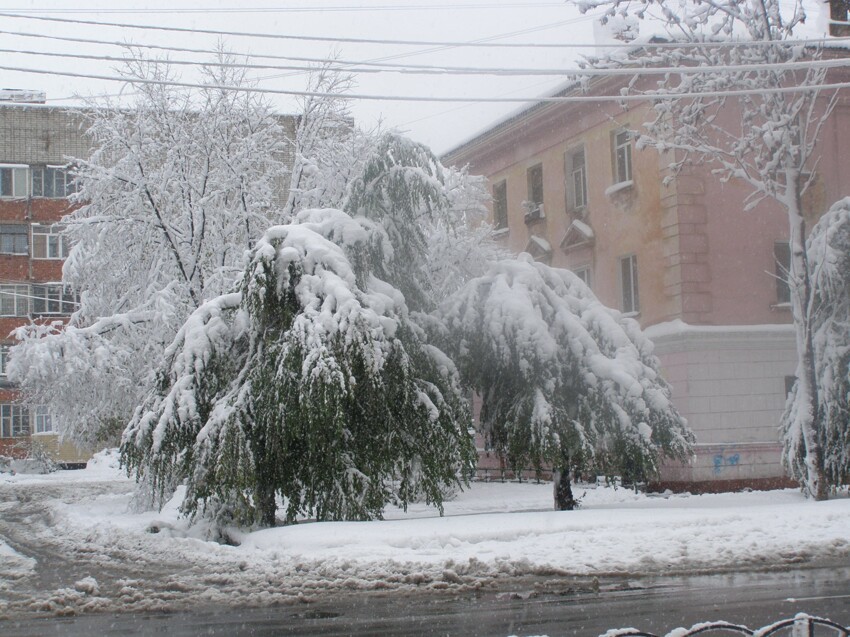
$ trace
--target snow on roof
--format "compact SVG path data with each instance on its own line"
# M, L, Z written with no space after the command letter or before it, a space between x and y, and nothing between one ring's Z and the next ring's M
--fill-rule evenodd
M644 335L651 340L684 335L703 335L722 334L727 335L731 332L745 334L763 333L786 334L792 334L794 329L792 324L729 325L691 325L679 319L671 321L659 323L643 329Z
M589 225L582 221L577 219L574 219L571 224L571 227L574 227L580 232L588 239L591 239L595 237L594 231L592 229Z
M552 252L552 248L550 243L545 239L536 235L532 235L529 240L528 247L535 246L547 254Z

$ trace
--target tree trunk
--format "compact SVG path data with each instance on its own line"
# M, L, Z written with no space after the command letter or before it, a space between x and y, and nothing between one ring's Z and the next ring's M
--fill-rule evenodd
M276 526L276 511L277 507L274 489L267 486L258 489L257 498L257 502L261 518L261 526L269 528Z
M562 453L561 466L553 472L554 491L555 509L560 511L573 510L577 507L577 502L574 498L571 487L570 467L569 456Z
M797 195L788 204L791 260L789 281L791 293L798 359L797 376L797 400L802 402L796 412L805 450L806 483L804 490L817 501L828 499L828 490L818 432L820 416L820 405L811 321L812 295L811 277L805 245L806 237L806 224L801 211L799 189Z

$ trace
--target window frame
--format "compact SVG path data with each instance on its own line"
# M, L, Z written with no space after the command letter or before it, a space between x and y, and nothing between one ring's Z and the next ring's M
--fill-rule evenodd
M790 274L791 260L791 250L789 241L775 241L773 251L775 282L776 287L775 292L777 305L790 305L791 301L791 287L788 278ZM787 260L783 264L783 257L787 256Z
M507 191L507 181L503 179L492 185L493 215L493 226L495 230L499 230L508 228L508 214Z
M0 344L0 379L6 378L8 374L7 373L7 368L8 362L9 352L12 346L7 344Z
M40 283L31 285L31 315L36 316L70 316L76 309L79 303L76 294L68 291L66 286L60 283Z
M29 409L24 405L5 402L0 404L0 437L5 439L25 437L29 435L31 431Z
M585 147L583 145L567 151L565 155L565 180L567 195L567 210L577 212L582 212L586 210L588 203L587 170L587 160ZM576 167L576 159L581 156L581 163L580 167ZM580 179L580 188L577 184L577 178Z
M30 292L29 285L23 284L0 284L0 317L24 317L29 316L30 302ZM9 303L14 304L13 313L6 313L5 305ZM9 301L8 296L13 298Z
M639 314L640 310L638 269L637 264L637 254L630 254L619 257L620 300L621 306L621 310L624 314L631 315ZM628 264L628 272L624 271Z
M29 254L29 224L0 223L0 254L21 256L25 256ZM7 241L11 242L11 249L6 250L6 245ZM20 243L21 237L23 238L23 244Z
M24 164L0 164L0 199L24 199L28 197L30 193L30 189L29 166ZM10 171L8 181L11 192L5 192L4 185L8 180L4 175L4 171ZM19 192L22 188L23 192Z
M69 173L70 165L61 166L49 165L31 166L31 193L34 198L60 199L65 198L76 192L74 177Z
M52 415L46 405L36 405L31 412L31 435L44 434L50 434L54 433L52 421Z
M633 181L632 140L633 135L630 130L621 129L616 131L612 134L613 163L614 173L614 185L629 183ZM620 141L622 137L625 141Z
M544 198L543 165L540 161L527 169L527 200L528 204L532 205L536 208L541 208L544 204Z
M62 260L66 259L70 250L67 239L63 232L66 227L62 224L50 224L31 224L31 258L34 260ZM43 238L44 256L39 256L40 248L39 244ZM54 243L55 249L51 250L51 239L55 239ZM50 254L55 251L59 254Z
M592 289L592 271L590 265L583 265L572 269L572 272L579 278L583 281L588 288Z

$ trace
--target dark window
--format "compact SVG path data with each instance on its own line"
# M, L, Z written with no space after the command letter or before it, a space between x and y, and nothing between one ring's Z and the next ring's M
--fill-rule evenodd
M0 224L0 253L9 254L21 254L26 255L28 252L28 226L25 224Z
M35 315L53 314L58 315L70 315L75 311L78 302L76 296L72 292L61 285L32 285L32 313Z
M775 242L774 247L775 270L776 280L776 295L778 303L790 303L791 297L788 277L790 269L791 259L790 246L788 242Z
M493 205L494 225L496 229L506 228L508 224L507 189L505 179L493 185Z
M57 198L64 198L75 192L75 185L72 177L66 168L47 166L32 167L32 193L34 197Z
M538 164L528 169L527 173L528 191L528 203L538 207L543 204L543 171L542 164Z
M629 256L620 258L622 301L622 311L628 313L634 313L639 312L638 277L637 264L635 254Z

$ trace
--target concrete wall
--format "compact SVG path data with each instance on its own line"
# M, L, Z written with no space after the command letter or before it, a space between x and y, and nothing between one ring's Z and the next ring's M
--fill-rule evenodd
M662 364L662 373L671 386L674 402L696 435L695 459L691 464L666 463L662 469L661 482L691 482L764 480L781 478L783 474L780 460L781 448L779 426L786 399L786 377L793 376L796 365L795 341L792 326L755 326L704 328L680 325L660 326L648 330Z

